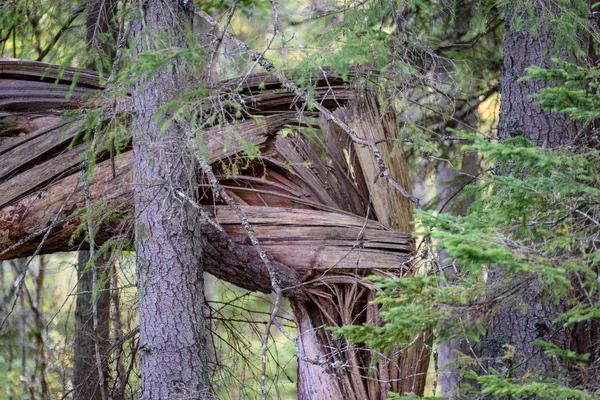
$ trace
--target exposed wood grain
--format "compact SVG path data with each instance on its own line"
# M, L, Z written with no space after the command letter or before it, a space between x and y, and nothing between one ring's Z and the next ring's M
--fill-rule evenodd
M40 137L56 137L57 135L55 131L58 131L58 136L60 136L60 131L67 125L69 121L61 117L60 119L51 121L47 124L41 126L34 130L25 132L15 137L16 140L8 144L0 146L0 155L3 155L19 146L23 146L27 143L35 139L41 140ZM7 170L9 167L8 162L3 160L1 165Z
M37 137L29 141L23 146L16 146L2 154L2 161L0 164L0 181L4 181L10 176L21 170L25 169L31 166L37 159L41 159L45 156L68 146L76 135L81 131L81 125L78 121L72 124L64 124L59 123L55 128L36 136L35 131L32 135Z
M305 274L310 270L345 269L397 268L407 261L412 248L412 240L408 234L395 232L384 224L364 219L365 204L352 177L343 175L322 163L305 137L277 138L274 134L286 124L297 124L296 109L304 105L295 103L295 96L283 92L274 78L264 74L250 77L241 93L249 111L261 116L203 132L202 136L212 163L237 163L236 158L248 143L263 148L263 155L256 161L264 170L250 168L231 182L230 193L247 204L267 207L244 207L249 220L255 227L257 234L275 260ZM0 148L0 251L45 228L61 204L62 197L76 181L77 164L86 144L67 147L80 128L79 124L51 118L49 126L28 132ZM128 186L131 178L131 152L126 151L117 160L117 177L113 178L109 160L98 163L92 190L97 207L104 207L114 214L121 213L118 219L105 224L99 234L99 241L128 231L128 217L131 213L131 194ZM58 78L58 72L44 64L26 63L27 68L21 70L18 64L1 62L0 77L12 79L45 88L49 80ZM83 206L81 195L78 191L44 251L67 250L69 238L79 224L79 216L74 212ZM317 98L332 107L347 103L354 95L337 76L318 79ZM235 215L227 208L216 206L218 221L230 236L243 241L244 233ZM50 92L63 93L76 77L75 71L68 70ZM37 237L2 258L29 253L37 244ZM81 92L99 87L98 81L88 79ZM36 81L36 67L39 75L40 67L51 72L42 81ZM311 209L311 204L324 206L322 210ZM126 110L129 103L123 102L121 109ZM231 81L223 84L224 88L233 85ZM6 93L16 86L8 85ZM262 82L265 89L258 89Z
M332 166L330 170L332 174L336 177L340 187L341 193L346 194L342 197L347 204L344 209L350 211L357 213L357 210L361 210L360 213L370 218L374 219L374 214L372 210L368 205L369 201L369 190L364 181L360 165L356 158L348 136L338 127L333 122L328 120L322 115L318 119L320 128L324 135L325 145L327 154L331 160ZM348 116L348 111L344 106L334 111L334 115L338 118L347 122Z
M409 200L391 186L387 180L380 176L380 169L372 152L368 147L354 144L354 146L364 179L369 188L373 208L378 220L402 232L411 232L413 215L412 206ZM382 116L380 112L380 107L374 94L366 92L353 106L355 111L351 113L350 125L360 137L373 141L394 139L400 137L399 127L391 110L387 110ZM410 191L406 162L401 144L383 142L378 145L381 154L394 179L403 187Z
M286 294L294 300L298 323L305 339L327 365L344 364L344 370L329 370L326 379L340 383L338 398L383 398L390 391L422 393L429 351L424 347L402 353L383 354L375 361L371 350L350 346L342 339L334 340L323 327L357 323L378 323L378 306L372 303L377 288L362 278L373 273L398 277L413 274L411 259L413 243L409 233L413 207L381 178L370 149L352 145L346 134L325 118L318 118L326 142L316 149L314 143L299 134L285 138L275 136L283 126L314 126L318 113L307 109L308 104L282 89L278 76L256 73L242 83L238 79L220 83L206 103L206 113L219 112L226 116L230 125L203 131L201 137L213 167L219 172L230 195L239 203L277 270ZM60 68L46 64L0 59L0 254L0 260L32 254L44 232L78 179L77 161L87 144L67 148L78 127L56 119L56 111L81 105L85 94L102 88L94 72ZM207 223L197 227L207 239L204 264L207 271L245 289L271 292L271 281L266 267L248 241L237 215L226 206L215 204L209 192L202 201L224 231ZM131 164L132 152L126 151L115 160L115 177L110 159L97 163L91 187L93 206L104 217L96 238L97 244L119 237L132 238L133 205ZM326 70L313 78L315 100L330 110L365 139L393 139L400 133L393 113L381 114L375 96L368 94L351 106L357 95L342 78ZM42 252L46 253L86 247L82 237L68 243L82 221L80 211L85 204L82 186L75 192ZM408 189L408 177L401 149L394 150L388 142L380 144L381 154L394 178ZM304 392L310 391L314 373L322 374L322 366L314 366L301 358L299 368ZM253 159L242 151L250 144L261 148L261 155ZM118 100L117 113L128 112L130 105L127 96ZM246 105L241 116L232 117L238 110L228 105L231 101ZM373 378L387 383L361 378L368 369ZM63 97L73 89L71 99Z
M70 108L77 107L83 104L83 97L90 89L78 87L72 88L66 85L59 85L49 82L18 81L6 79L0 79L0 110L7 111L35 111L50 110L60 108Z
M0 57L0 77L15 78L22 80L43 81L66 84L70 85L74 80L78 85L93 88L101 88L100 81L98 75L95 71L68 67L40 62Z
M81 155L87 146L87 143L81 143L70 150L63 150L51 159L28 169L10 179L4 181L0 181L0 208L9 203L18 199L48 182L60 179L63 175L71 173L81 162Z
M0 111L0 138L4 138L10 136L17 138L26 134L51 125L58 119L60 118L60 115L54 115L46 113L19 113Z

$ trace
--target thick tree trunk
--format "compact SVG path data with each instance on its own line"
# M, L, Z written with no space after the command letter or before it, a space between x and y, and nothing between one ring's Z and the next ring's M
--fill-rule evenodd
M573 121L566 114L552 114L537 107L530 96L540 91L547 83L539 81L518 82L519 78L527 74L525 69L532 65L551 67L551 55L557 38L547 23L538 23L537 36L532 34L530 27L524 25L518 32L514 26L512 5L506 14L504 44L499 133L501 140L517 136L526 137L538 146L553 148L570 143L576 136L582 127L582 123ZM562 304L557 305L548 295L546 287L535 277L521 275L514 278L513 284L522 279L531 279L527 288L516 295L508 304L504 303L491 320L482 347L482 354L492 359L489 365L495 368L508 367L514 368L512 377L521 377L527 373L532 373L540 377L557 376L565 371L557 357L546 356L540 348L531 344L536 339L550 341L564 350L568 348L568 334L562 326L553 322L564 309ZM489 274L489 281L492 285L505 279L504 272L499 268L492 268ZM533 5L539 18L542 10L556 10L551 1L542 1ZM506 351L505 344L512 346L511 350L515 354L509 359L500 358Z
M73 372L74 400L101 400L101 391L99 387L99 378L95 350L95 342L98 341L104 374L106 378L108 360L109 336L109 317L110 307L109 282L108 277L101 274L99 283L103 282L96 294L96 298L98 314L98 330L94 332L93 325L92 305L95 289L92 283L92 268L97 268L106 271L107 260L102 257L96 261L96 266L88 266L89 252L81 250L78 254L78 277L75 322L75 334L73 360ZM108 387L107 382L104 383L106 393Z
M505 19L505 33L504 38L500 114L498 133L500 138L505 139L517 136L524 136L537 145L553 148L569 143L575 136L581 127L583 123L573 121L565 114L553 114L534 105L535 100L529 96L539 93L547 84L543 81L531 80L524 82L518 82L519 78L526 75L526 68L534 65L547 68L552 67L551 58L555 43L557 39L549 26L540 23L537 35L533 35L530 27L524 26L517 31L514 26L512 6L508 9ZM545 8L551 10L555 9L551 1L545 0L534 5L538 10Z
M175 124L161 134L160 130L163 122L155 118L158 108L177 98L186 90L192 87L184 59L175 58L156 72L148 72L136 86L133 96L134 117L133 122L133 139L134 149L133 176L138 277L142 390L141 398L147 400L187 398L206 398L210 391L208 369L206 321L203 312L203 249L207 242L200 229L203 224L198 211L188 202L175 197L176 191L181 191L192 199L196 199L198 177L195 166L188 155L183 127ZM164 2L160 0L150 0L140 4L141 18L134 28L137 43L134 52L134 61L141 62L140 53L166 48L186 48L186 15L176 2Z

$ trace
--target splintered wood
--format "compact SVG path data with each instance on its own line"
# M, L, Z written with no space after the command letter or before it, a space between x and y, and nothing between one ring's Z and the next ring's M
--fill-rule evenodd
M346 161L323 162L318 152L336 151L331 141L315 146L315 136L309 138L300 128L332 130L327 121L316 121L316 113L306 112L300 119L298 112L305 105L294 101L294 96L281 90L277 79L267 74L249 76L239 95L250 114L227 125L206 130L202 136L210 161L221 174L223 184L248 212L266 249L275 260L293 268L303 277L313 271L360 269L405 269L412 250L410 236L393 223L382 224L369 219L382 212L378 206L369 212L369 195L364 189L374 181L373 175L365 175L359 189ZM49 64L2 59L0 63L0 221L0 252L13 248L0 256L5 259L31 254L76 180L87 144L79 140L85 127L82 118L59 116L64 109L84 107L86 98L104 89L92 71L59 68ZM92 185L92 192L95 204L113 214L101 228L97 236L105 240L117 234L130 234L129 221L132 214L132 203L129 185L131 178L131 151L127 148L112 161L107 152L101 153ZM81 239L71 246L67 243L80 223L79 209L83 207L83 194L79 188L66 208L42 253L70 250L86 244ZM317 78L316 99L331 109L343 108L354 96L354 91L339 78L331 74L327 80ZM212 204L212 196L207 196L204 202L215 207L217 219L232 237L245 235L240 225L224 206ZM262 155L249 161L243 151L248 145L260 147ZM235 88L240 80L233 79L219 84L221 93ZM285 137L276 135L284 127L295 131ZM119 112L127 112L129 100L122 99Z
M203 145L202 149L229 195L240 206L278 272L283 294L291 299L299 334L299 396L324 392L331 399L386 398L388 391L423 393L429 352L424 336L413 339L414 350L375 355L369 349L348 344L342 339L334 340L324 327L363 323L377 324L378 305L372 303L377 289L363 277L374 274L401 277L413 274L412 203L382 178L371 147L355 144L333 121L309 109L295 94L284 91L277 77L266 74L251 75L240 85L240 78L219 83L213 91L227 100L220 105L233 101L244 106L241 116L235 109L224 109L228 124L205 128L198 134ZM104 90L97 76L91 71L59 68L45 63L0 59L0 261L33 254L47 230L53 229L41 253L73 250L87 247L83 237L73 237L81 223L85 202L82 184L64 204L80 177L82 156L89 145L82 140L85 107L98 107L100 100L92 100ZM212 196L208 182L199 181L198 192L203 195L198 202L211 221L198 228L206 234L204 269L214 275L246 289L271 292L271 281L267 269L249 241L236 213ZM381 109L374 93L355 90L334 73L314 78L314 99L355 131L362 139L373 140L394 181L407 190L410 186L402 148L390 141L399 137L399 126L391 109ZM98 223L97 242L133 237L132 152L128 145L115 158L101 147L90 189ZM128 112L131 103L127 97L115 101L113 112L104 114L105 121ZM80 109L80 114L69 118L61 116L67 109ZM249 147L259 148L260 153L252 155L247 152ZM321 387L315 386L315 376L323 376ZM61 209L57 224L51 224Z

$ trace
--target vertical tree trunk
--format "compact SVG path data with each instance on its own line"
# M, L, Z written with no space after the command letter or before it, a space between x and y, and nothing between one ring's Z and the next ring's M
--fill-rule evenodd
M106 259L98 259L95 266L88 267L89 252L81 250L78 254L78 278L75 323L76 328L74 342L73 369L74 400L101 400L101 392L99 386L99 379L95 353L95 341L98 340L105 378L107 374L107 353L109 346L109 319L110 307L109 282L105 275L99 274L102 284L96 298L98 314L98 330L94 333L92 310L94 288L92 284L92 267L104 271L108 264ZM105 388L109 386L105 382Z
M448 212L454 215L463 215L474 199L461 197L461 191L468 185L472 183L470 176L476 175L479 170L479 156L473 152L461 156L462 164L460 171L446 162L440 162L436 170L436 195L439 212ZM438 360L440 373L441 397L454 399L459 397L460 391L460 372L453 364L458 360L460 349L460 339L454 339L440 343L438 348L439 354ZM440 250L438 263L443 270L446 280L452 285L454 281L456 272L445 260L449 258L449 254L444 250ZM451 147L450 151L454 154L460 153L460 148Z
M316 400L320 399L337 400L350 399L344 396L343 387L349 389L350 385L345 376L336 376L335 371L327 369L330 367L332 349L322 346L330 341L320 336L329 334L315 324L311 315L311 306L317 308L311 303L291 302L298 331L298 342L297 347L300 354L297 377L298 398L302 400ZM313 309L313 317L319 315ZM320 366L319 362L324 362Z
M11 384L10 386L8 379L12 373L14 357L12 326L10 319L8 320L6 330L6 343L7 351L8 355L6 363L6 378L1 381L0 383L6 383L6 392L3 394L7 396L8 400L13 400L13 389ZM4 266L0 266L0 296L4 297L6 294L6 290L4 272Z
M517 31L513 25L513 10L510 5L505 17L505 29L503 53L503 60L500 113L498 132L500 138L505 139L517 136L524 136L537 145L555 148L569 142L574 138L582 124L571 120L566 114L552 114L548 111L544 111L534 105L535 100L529 97L537 93L546 86L545 82L534 80L523 82L518 82L519 78L527 74L525 69L533 65L547 68L552 66L551 59L556 39L555 35L547 24L539 23L537 36L532 35L530 27L524 26ZM555 9L552 1L544 0L534 6L538 11L545 8L549 10Z
M115 262L111 264L110 279L110 295L112 308L111 312L113 331L112 337L113 339L113 346L117 346L118 350L116 354L116 370L114 382L115 388L112 393L112 398L115 400L124 400L125 398L126 375L123 357L123 330L121 320L119 277L120 262L116 259Z
M551 55L557 38L548 23L538 23L537 35L532 35L530 27L524 25L518 32L512 22L514 7L510 6L506 13L504 41L499 136L502 140L517 136L526 137L536 145L554 148L571 142L583 125L573 121L566 114L552 114L535 106L530 96L540 91L547 83L538 81L517 82L518 78L527 74L525 69L532 65L551 67ZM564 372L558 358L545 356L540 348L532 345L533 340L539 339L549 341L564 349L568 349L568 334L561 325L552 322L565 309L560 305L556 305L547 295L546 287L534 278L531 284L508 305L504 305L492 319L488 327L482 350L483 355L492 358L491 366L496 368L505 367L514 367L513 377L521 377L528 372L544 377ZM544 0L533 5L539 18L542 10L556 10L551 1ZM499 268L493 268L489 274L489 283L497 283L504 279L503 271ZM501 357L506 351L505 344L511 345L515 355L505 361ZM526 277L517 275L516 280Z
M47 362L46 358L44 334L45 328L45 323L43 313L43 301L44 287L43 289L46 266L46 261L44 256L40 256L38 272L35 278L35 293L34 304L31 305L34 313L35 333L37 349L36 361L40 384L39 387L40 394L42 399L48 399L48 385L46 376Z
M86 269L90 254L86 251L79 251L78 256L78 278L75 321L76 330L75 332L73 362L74 362L73 383L75 388L74 399L96 399L101 400L101 392L98 386L100 380L98 374L95 350L95 341L98 340L105 378L108 372L107 353L109 346L110 306L110 282L108 278L108 256L97 260L92 267ZM101 53L106 58L114 49L103 35L110 31L110 26L116 6L116 0L88 0L86 23L86 46L89 56L93 58ZM94 299L93 275L91 268L96 268L101 281L104 282ZM93 324L93 300L97 301L98 330L94 333ZM94 69L96 66L94 62L89 62L88 67ZM106 394L109 382L104 383Z
M206 323L203 313L203 279L202 248L205 240L200 232L201 224L199 213L189 203L174 197L177 190L196 200L196 168L188 155L183 127L174 122L165 132L159 132L163 122L154 118L158 108L177 98L186 90L194 87L188 79L187 69L193 67L180 58L175 58L155 72L148 72L138 83L133 94L134 117L133 122L133 139L134 147L133 178L135 213L140 323L140 343L142 386L142 399L206 398L210 390L208 377ZM167 48L187 48L185 27L192 23L176 2L149 0L139 3L141 17L134 27L136 45L134 49L134 62L141 62L140 53Z
M24 291L28 290L24 284L23 291L19 296L19 307L20 311L19 316L19 346L20 368L21 392L21 396L26 396L29 391L32 398L33 396L32 387L30 387L27 375L27 349L26 345L28 344L26 324L27 326L27 313L25 307L25 295ZM26 259L16 259L12 264L15 276L21 274L26 264Z

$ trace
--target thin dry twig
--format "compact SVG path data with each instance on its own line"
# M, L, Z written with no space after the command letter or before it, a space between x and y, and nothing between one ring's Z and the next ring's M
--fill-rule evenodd
M276 296L275 304L265 330L262 348L262 359L261 386L262 398L266 400L267 396L265 381L265 375L269 333L280 307L282 295L282 289L277 270L262 247L254 231L254 229L241 209L237 204L226 192L224 188L216 177L209 163L199 155L198 147L195 143L195 139L190 129L184 129L192 151L200 165L201 170L208 179L213 192L224 201L237 215L252 244L255 248L267 269L270 277L271 285Z

